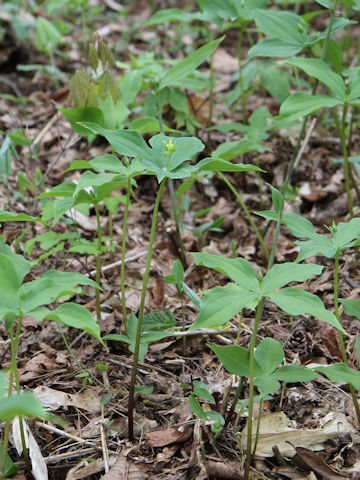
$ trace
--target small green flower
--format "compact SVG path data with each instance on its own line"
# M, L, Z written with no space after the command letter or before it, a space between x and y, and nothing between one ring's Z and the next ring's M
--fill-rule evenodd
M169 154L171 154L175 152L176 150L176 141L174 144L173 142L171 138L170 138L168 142L165 146L166 149Z

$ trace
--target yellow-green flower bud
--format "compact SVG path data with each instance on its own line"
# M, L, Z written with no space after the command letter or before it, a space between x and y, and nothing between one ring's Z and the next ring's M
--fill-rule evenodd
M173 142L171 138L170 138L168 142L165 146L166 150L171 154L176 151L176 141L174 144Z

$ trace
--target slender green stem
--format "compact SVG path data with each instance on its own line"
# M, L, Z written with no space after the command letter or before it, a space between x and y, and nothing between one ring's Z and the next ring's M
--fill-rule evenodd
M339 247L335 255L334 270L334 302L335 316L340 323L339 304L338 298L339 282L339 259L341 252L341 248ZM342 332L337 329L341 354L343 362L347 365L349 364L346 352L345 344ZM359 423L360 425L360 409L359 404L357 398L355 389L352 384L348 384L352 398L356 414Z
M262 248L267 260L269 260L269 252L265 243L254 221L251 216L249 211L246 206L243 200L235 188L222 172L217 172L219 176L229 188L235 196L239 202L255 233Z
M213 64L214 66L213 57L214 54L211 54L209 60L209 108L207 124L208 129L207 133L207 137L206 146L210 149L211 137L211 131L210 127L212 126L212 121L214 109L214 89L215 85L214 72ZM208 41L212 40L209 28L209 24L206 22Z
M96 259L96 283L101 287L101 261L102 239L102 234L100 214L99 209L99 205L95 202L95 209L97 224L97 247L98 251ZM98 324L101 320L100 301L100 290L96 289L95 295L96 305L96 313Z
M19 395L21 392L16 359L19 340L23 317L22 311L18 319L15 337L14 336L13 326L11 326L10 331L11 353L10 380L9 378L8 396L11 398L13 386L13 380L15 377L16 390ZM31 470L31 463L28 454L25 437L23 421L23 417L19 415L19 420L20 434L23 452L26 468L30 473ZM10 429L10 422L8 421L5 426L2 460L0 470L0 475L4 476L6 465L6 461L9 437Z
M108 212L108 232L110 240L110 259L112 263L114 260L114 250L113 229L113 215L111 211L109 209Z
M87 50L87 39L86 24L86 20L85 7L82 7L81 10L82 31L83 43L83 52L85 57L86 57L88 53Z
M252 456L255 456L255 453L257 448L259 437L260 427L262 410L263 406L264 399L262 398L261 397L260 403L259 412L257 420L257 425L255 439L254 445L252 453Z
M11 368L14 373L17 394L20 395L21 391L16 358L16 357L21 329L23 319L23 315L21 311L18 319L16 331L14 339L11 330L11 342L13 347L11 353ZM19 422L20 434L24 458L27 470L31 473L31 463L29 458L28 451L26 444L24 428L23 417L19 415Z
M287 190L290 183L298 152L300 148L301 142L305 132L307 122L309 115L304 117L299 134L296 145L293 152L289 165L282 190L283 198ZM283 202L280 210L276 225L273 243L268 264L268 269L272 267L274 261L280 229L282 217L284 209L284 202ZM325 61L327 56L327 51L335 12L338 0L335 0L334 7L330 10L330 14L329 23L327 28L327 32L322 52L321 58ZM316 79L313 86L311 94L315 95L318 85L318 80Z
M247 434L247 440L246 457L245 466L244 479L249 479L250 468L252 457L252 423L254 400L254 383L255 359L254 355L258 330L264 306L265 298L262 296L257 306L254 327L251 337L249 348L249 404L248 411Z
M180 228L179 214L177 209L177 205L173 179L171 177L169 180L169 189L172 211L173 217L175 224L176 231L177 247L179 251L180 257L181 262L185 270L187 266L186 258L184 245L182 239ZM159 124L161 133L164 134L164 127L162 115L158 95L156 95L156 98L158 113Z
M232 416L234 412L242 391L244 378L242 377L241 377L237 387L236 390L231 406L227 415L225 421L222 431L224 430L231 420ZM217 434L215 438L217 438Z
M242 58L242 42L243 38L244 28L245 25L242 22L239 32L238 46L237 50L238 58L239 82L239 83L241 91L241 102L242 106L243 120L244 124L248 124L247 112L246 103L247 97L245 91L244 77L243 73Z
M351 192L350 179L350 163L348 155L347 143L346 138L346 123L347 105L348 104L344 103L342 116L339 133L342 147L344 162L345 187L346 188L348 208L352 219L354 215L353 210L353 204Z
M252 454L251 442L252 438L252 420L254 396L254 355L257 332L262 314L265 299L262 297L257 306L254 329L251 338L249 349L249 405L248 414L247 437L247 445L245 467L244 479L248 479L249 477ZM300 148L301 142L305 132L308 116L306 116L303 121L296 145L291 158L282 190L282 195L284 196L290 182L298 153ZM276 225L274 237L267 268L269 269L273 266L277 245L285 202L283 201L281 205ZM330 18L322 54L322 59L326 60L327 49L336 7L338 0L335 0L334 6L330 11ZM316 79L312 89L312 96L316 93L318 82Z
M134 410L134 400L136 379L139 357L140 342L141 338L145 301L148 279L149 279L151 262L156 229L157 216L161 198L167 180L166 178L161 181L154 206L152 222L150 234L148 254L143 282L139 311L135 345L133 359L133 363L129 391L128 414L128 433L129 439L132 443L134 440L134 416L133 418Z
M180 300L181 304L181 308L182 326L182 331L185 331L185 313L184 302L183 293L181 292L179 292ZM186 354L186 347L187 343L186 336L184 336L182 342L182 352L185 357Z
M127 190L126 201L123 220L122 243L121 256L121 264L120 268L121 282L121 298L122 304L123 324L123 328L124 332L126 331L127 317L126 297L125 286L125 266L126 248L127 226L128 213L130 204L131 190L131 178L128 179Z
M77 358L70 346L63 332L62 328L60 324L57 324L58 330L66 347L66 348L70 354L76 364L81 371L82 372L87 372L80 362Z

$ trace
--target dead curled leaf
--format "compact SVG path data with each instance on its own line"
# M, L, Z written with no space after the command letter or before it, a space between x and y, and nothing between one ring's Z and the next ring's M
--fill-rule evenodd
M189 427L182 431L172 428L165 430L160 430L149 432L145 434L145 438L149 447L162 447L170 445L176 443L181 443L187 441L191 437L192 433L192 428Z
M138 464L136 465L127 460L126 456L120 455L114 464L110 469L109 472L102 476L100 480L145 480L149 478L145 471L145 464Z
M205 462L206 471L209 477L214 478L212 477L230 480L243 480L242 466L237 462L221 462L210 460Z
M40 353L27 362L25 366L19 369L19 378L21 385L35 379L44 374L60 368L56 362L55 358L49 358L45 353Z
M337 472L327 465L321 457L312 451L307 449L303 447L295 447L296 453L292 458L291 461L299 468L304 471L308 472L313 471L320 475L328 480L338 480L342 479L348 476Z

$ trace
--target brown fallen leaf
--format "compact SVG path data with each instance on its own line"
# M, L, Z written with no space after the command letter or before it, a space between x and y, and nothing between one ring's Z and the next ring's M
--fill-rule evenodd
M44 374L50 372L59 368L54 358L49 358L46 354L40 353L28 361L25 366L19 369L19 378L21 385L35 379Z
M338 480L342 479L348 476L337 472L327 465L321 457L312 451L303 447L295 447L296 453L292 458L291 461L299 468L304 471L313 471L317 473L328 480Z
M221 479L236 480L243 480L243 473L242 466L237 462L223 462L210 460L205 462L206 471L209 477L213 477Z
M180 431L174 428L172 428L165 430L160 430L149 432L145 434L145 438L147 441L147 445L153 447L161 447L170 445L176 443L181 443L187 441L191 437L192 433L192 428L187 428L183 431Z
M120 455L114 464L110 469L109 472L102 476L100 480L145 480L149 478L145 471L143 464L138 464L136 465L129 461L127 459L124 455Z

